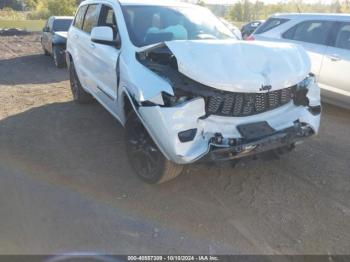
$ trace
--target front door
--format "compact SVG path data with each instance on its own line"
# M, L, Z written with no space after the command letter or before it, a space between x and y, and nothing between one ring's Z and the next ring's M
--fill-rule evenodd
M311 72L315 74L318 79L323 60L327 47L328 36L333 25L333 22L329 21L311 20L302 22L296 25L283 34L283 38L287 39L291 42L302 45L305 49L310 57L311 63Z
M120 56L120 50L116 48L118 47L95 43L92 43L93 47L92 53L94 63L92 64L94 73L92 74L94 78L95 84L101 93L99 95L101 98L109 100L111 100L107 102L114 102L117 97L118 71L117 73L119 54ZM118 30L116 20L115 13L112 7L102 4L101 11L98 26L107 26L112 28L114 34L114 38L116 38L118 34Z
M335 99L344 100L344 102L350 103L350 44L350 22L343 22L337 24L336 29L334 35L334 41L331 46L328 47L325 53L325 56L320 74L319 82L324 93L328 93L327 96L334 96Z

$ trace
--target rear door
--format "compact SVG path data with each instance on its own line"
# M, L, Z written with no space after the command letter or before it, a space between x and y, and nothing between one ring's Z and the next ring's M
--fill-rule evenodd
M302 45L306 50L310 56L312 67L311 72L315 74L318 79L324 55L326 51L333 22L332 21L312 20L308 21L304 21L294 26L287 31L283 35L282 33L282 38L289 41L293 43Z
M87 87L85 82L86 76L86 72L85 67L82 61L83 56L80 51L84 42L81 40L83 39L82 35L85 34L82 29L83 28L84 18L88 7L89 6L85 5L79 8L77 12L71 28L69 32L69 42L70 52L73 58L74 65L80 81L82 85L86 88Z
M90 35L93 28L97 26L99 17L100 9L100 4L89 4L86 12L82 29L83 32L80 35L80 43L81 43L79 52L80 54L80 60L81 66L83 73L83 81L85 82L89 89L95 88L95 80L94 82L95 74L95 67L96 69L94 57L95 45L91 40L91 36Z
M342 98L350 100L350 22L338 22L336 25L331 38L332 38L331 46L328 47L325 53L325 56L320 74L319 82L325 94L328 93L332 93L340 99Z
M91 89L93 86L93 82L91 77L92 73L93 65L90 63L94 63L92 56L93 46L90 37L91 29L96 26L98 22L100 4L91 4L84 6L80 7L73 24L74 29L70 33L70 38L72 38L75 43L70 45L74 48L74 55L73 57L75 66L81 83L87 89Z

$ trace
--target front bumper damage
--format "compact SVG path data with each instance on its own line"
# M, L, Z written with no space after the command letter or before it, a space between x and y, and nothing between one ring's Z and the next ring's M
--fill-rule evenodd
M200 160L205 160L214 161L235 159L283 147L288 146L309 136L318 132L320 120L320 112L315 112L314 108L320 108L320 104L313 103L312 107L308 106L296 106L292 101L285 105L270 111L255 115L244 117L227 117L212 115L206 117L204 98L198 98L173 107L149 106L143 106L139 107L139 114L153 139L166 157L178 164L188 164ZM247 139L243 137L239 130L239 126L259 122L266 122L274 131L268 135L254 139ZM188 130L193 130L193 137L190 141L184 142L180 141L179 134Z
M320 91L310 71L310 62L304 50L292 45L277 45L272 49L265 43L211 42L169 42L148 48L136 54L137 61L152 72L152 79L162 80L173 88L170 92L163 88L159 88L159 83L152 85L158 87L158 93L150 95L149 91L155 88L147 88L147 95L139 96L138 113L144 125L164 155L170 160L179 164L187 164L200 160L228 160L291 145L297 141L318 132L320 117ZM248 136L243 130L249 126ZM259 124L256 130L250 125ZM227 59L234 54L235 59ZM249 136L250 131L257 134Z
M276 133L261 139L259 139L249 142L231 146L225 147L219 147L214 143L210 145L211 149L208 154L200 160L207 161L223 161L236 159L254 155L276 149L285 149L289 151L294 147L295 143L300 141L314 134L313 130L308 125L304 125L297 121L294 124L294 126L277 132Z

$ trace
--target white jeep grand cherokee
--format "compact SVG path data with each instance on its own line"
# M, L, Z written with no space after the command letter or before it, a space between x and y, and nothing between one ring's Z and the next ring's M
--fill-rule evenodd
M72 92L75 100L81 103L93 101L93 97L126 127L126 148L131 165L140 178L149 183L160 183L175 177L182 171L183 165L199 161L214 161L233 160L267 151L291 149L295 143L318 132L321 112L319 88L310 69L310 61L302 47L287 43L255 42L237 41L229 30L208 10L202 7L177 2L129 0L89 0L81 3L69 32L66 57L69 66Z

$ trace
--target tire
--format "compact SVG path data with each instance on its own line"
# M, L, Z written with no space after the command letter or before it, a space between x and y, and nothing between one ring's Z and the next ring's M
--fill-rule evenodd
M54 62L57 68L62 68L66 67L66 64L65 57L62 53L62 48L59 46L53 46L53 56Z
M79 102L77 103L83 104L92 103L94 100L91 94L90 94L83 89L83 87L82 87L75 69L73 62L71 62L69 67L70 79L70 84L73 97L74 101Z
M179 175L183 171L183 166L174 163L165 158L152 139L136 114L133 110L128 115L125 127L125 140L127 153L129 162L134 171L140 179L149 184L160 184L173 179Z

